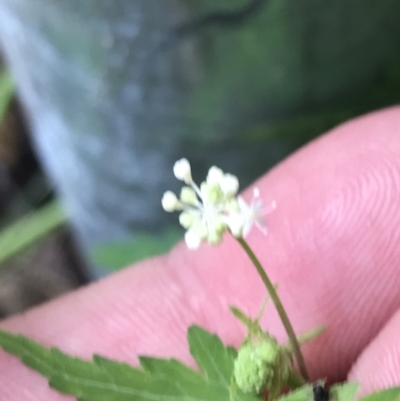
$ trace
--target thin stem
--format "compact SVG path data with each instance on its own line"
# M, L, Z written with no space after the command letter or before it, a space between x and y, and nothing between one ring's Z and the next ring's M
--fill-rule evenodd
M243 238L237 238L238 241L245 251L253 263L265 286L269 294L269 295L275 306L285 329L287 333L295 356L298 363L299 369L301 374L306 381L310 381L303 356L301 352L299 343L297 339L293 328L286 312L281 301L277 294L275 287L272 283L258 259L247 243Z

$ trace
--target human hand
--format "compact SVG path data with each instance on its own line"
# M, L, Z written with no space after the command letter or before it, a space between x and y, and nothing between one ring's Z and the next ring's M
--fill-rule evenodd
M330 381L349 379L361 382L363 393L400 383L400 243L400 108L391 108L345 124L293 155L257 182L262 197L277 201L277 209L268 217L270 234L266 236L254 230L247 239L275 283L279 283L279 293L297 333L301 333L322 324L327 329L319 338L303 347L306 360L312 379L328 377ZM235 304L255 316L267 293L242 249L227 235L223 244L215 248L205 245L198 251L188 251L182 243L168 255L150 260L26 313L3 322L1 328L27 335L45 345L53 345L69 353L87 358L95 353L133 363L137 362L136 355L175 356L191 364L186 339L187 326L196 323L219 334L227 344L239 345L246 332L229 312L228 305ZM0 401L57 401L73 399L50 390L46 380L22 365L16 358L0 352ZM261 325L281 340L286 341L283 329L271 303L267 308Z

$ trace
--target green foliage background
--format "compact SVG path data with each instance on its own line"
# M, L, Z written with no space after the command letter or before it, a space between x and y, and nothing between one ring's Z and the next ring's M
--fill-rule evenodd
M207 79L201 81L188 105L189 118L200 122L196 134L182 140L205 146L217 142L224 146L231 146L232 136L224 138L222 131L235 133L235 141L241 146L263 147L271 165L305 143L335 126L355 116L400 102L400 25L398 21L400 2L393 0L300 0L269 0L259 14L241 26L230 29L215 26L202 30L196 37L196 44L200 49L203 74ZM161 233L144 233L122 243L105 244L92 252L93 260L100 265L113 269L120 268L143 258L167 251L182 235L172 228ZM191 19L214 11L233 10L246 5L249 0L183 0ZM12 82L6 73L0 73L0 121L14 92ZM226 122L226 114L232 117Z

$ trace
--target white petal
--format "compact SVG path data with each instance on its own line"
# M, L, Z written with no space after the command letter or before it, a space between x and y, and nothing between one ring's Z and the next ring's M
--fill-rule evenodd
M262 215L266 215L271 213L277 208L277 204L276 201L272 201L267 207L263 207L263 205L262 205L260 210Z
M250 232L253 226L253 222L247 220L243 227L242 234L243 238L246 238Z
M260 217L255 223L256 227L265 235L269 234L268 233L267 223L263 217Z
M263 200L258 198L259 192L256 187L254 190L254 195L250 206L246 203L242 197L237 197L240 210L239 214L242 216L243 220L243 232L242 230L243 237L246 237L250 232L254 225L265 235L267 234L267 224L263 216Z
M239 207L241 213L248 213L250 209L250 207L246 202L240 195L239 197L238 195L237 200Z

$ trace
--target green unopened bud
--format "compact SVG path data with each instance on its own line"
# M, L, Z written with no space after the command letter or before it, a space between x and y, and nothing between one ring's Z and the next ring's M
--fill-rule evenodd
M234 364L234 378L239 389L245 393L260 394L264 388L268 387L273 381L275 369L280 360L280 349L279 345L275 339L271 337L266 336L254 341L250 341L243 344L239 350L237 358Z
M173 192L169 191L168 191L164 193L162 200L162 206L165 211L170 212L176 211L179 208L180 204L176 196Z
M208 229L206 223L203 221L195 221L192 226L191 229L197 236L203 240L205 240L208 236Z
M194 205L198 204L198 201L197 196L195 192L192 188L186 186L181 189L180 196L181 201L185 203L190 205Z
M183 227L186 229L187 229L191 228L196 219L200 218L198 212L190 210L188 210L183 212L182 212L179 217L179 221L182 227Z
M207 202L214 205L218 203L222 200L223 196L223 194L218 184L209 184L205 182L204 181L201 185L201 192L204 202Z
M223 233L222 233L218 231L209 231L208 237L207 238L207 242L212 245L217 245L222 242L223 237Z

